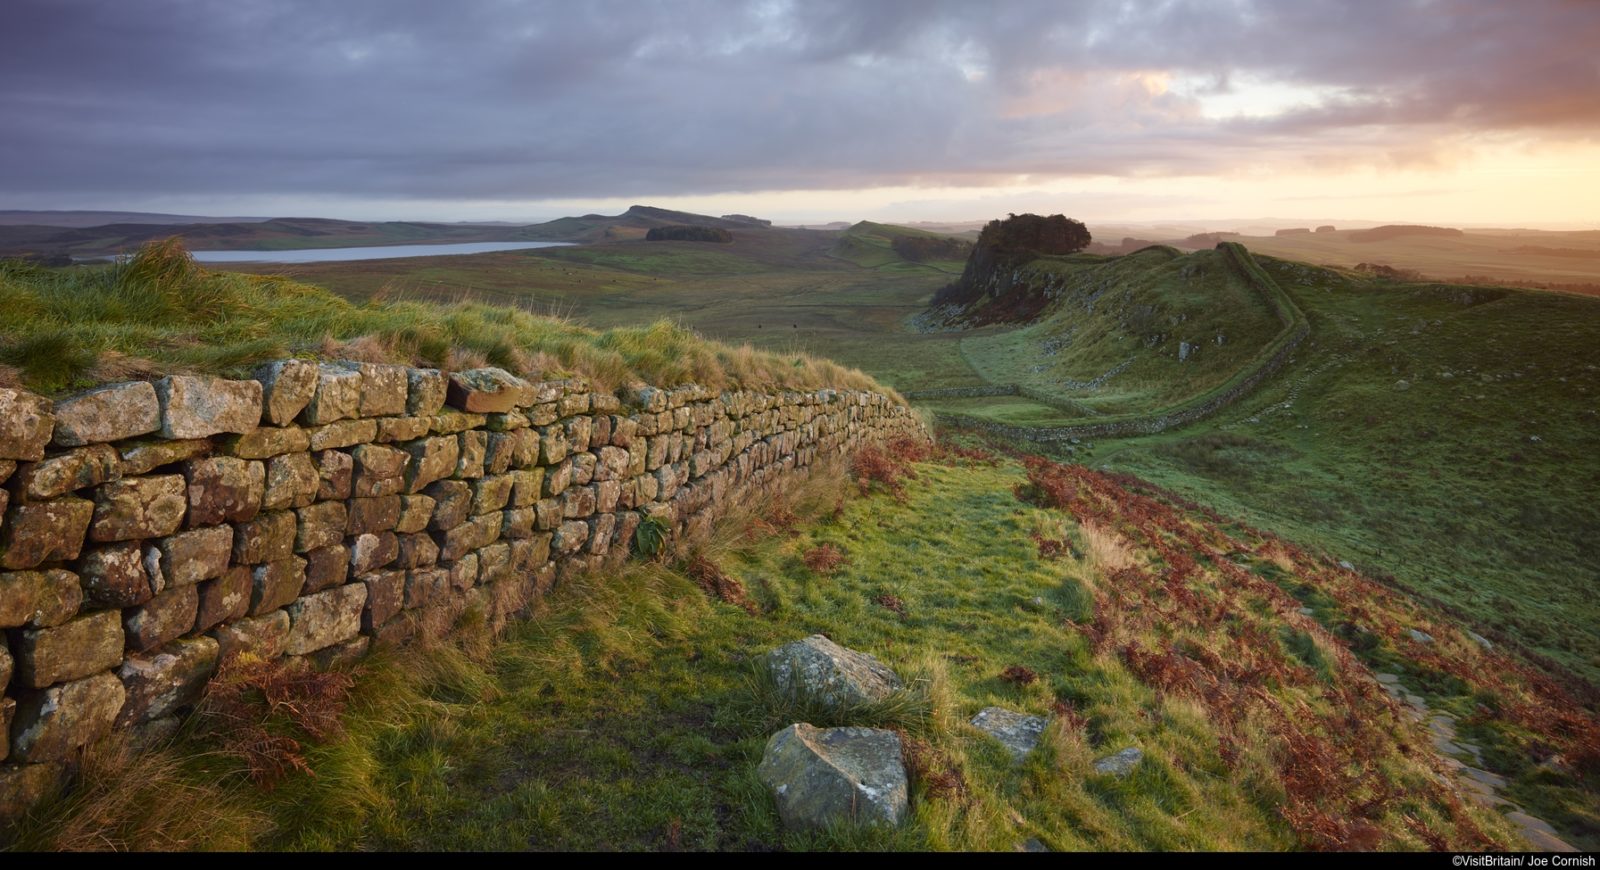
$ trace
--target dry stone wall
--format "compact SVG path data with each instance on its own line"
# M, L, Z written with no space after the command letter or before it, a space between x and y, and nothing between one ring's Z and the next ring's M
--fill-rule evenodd
M403 644L424 625L447 625L470 607L497 623L521 614L565 575L626 559L638 524L652 515L682 534L697 534L720 512L763 495L821 458L848 453L866 441L927 434L914 413L879 393L828 390L774 394L638 387L617 395L591 391L583 380L530 383L497 369L445 373L392 365L285 360L262 367L250 381L185 376L107 386L58 401L0 388L0 761L0 819L23 810L58 783L82 748L117 729L133 739L170 730L226 655L307 657L322 665L364 654L372 645Z

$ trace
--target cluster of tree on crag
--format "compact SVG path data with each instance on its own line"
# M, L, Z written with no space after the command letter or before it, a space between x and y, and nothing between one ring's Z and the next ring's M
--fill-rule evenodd
M917 262L964 259L972 249L972 244L959 239L944 237L918 236L902 236L894 239L891 244L892 249L904 259Z
M1422 279L1421 273L1417 271L1395 267L1385 264L1363 262L1354 267L1357 272L1385 280L1400 281L1418 281Z
M670 225L652 228L646 234L646 241L694 241L728 243L733 242L733 236L727 229L687 225Z
M762 219L748 215L735 213L721 216L721 220L761 227L772 227L772 221L767 219Z
M986 292L997 298L1011 290L1015 282L1010 273L1039 256L1071 254L1085 249L1093 241L1090 232L1082 222L1061 215L1011 214L1004 220L993 220L985 226L972 250L961 277L935 294L933 305L966 304L976 301Z

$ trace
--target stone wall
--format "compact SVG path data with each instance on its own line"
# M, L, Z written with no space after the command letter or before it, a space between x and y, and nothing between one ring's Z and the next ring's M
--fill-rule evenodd
M776 394L640 387L615 395L591 391L583 380L530 383L493 368L449 374L400 366L287 360L264 366L251 381L182 376L107 386L58 401L0 388L0 707L0 817L15 815L54 787L86 745L116 730L135 738L168 731L227 654L308 657L321 664L361 655L373 645L402 644L431 619L443 626L474 606L495 623L520 614L564 575L626 559L638 524L653 515L681 534L698 533L718 512L762 495L821 458L848 453L865 441L927 434L914 412L880 394L828 390Z

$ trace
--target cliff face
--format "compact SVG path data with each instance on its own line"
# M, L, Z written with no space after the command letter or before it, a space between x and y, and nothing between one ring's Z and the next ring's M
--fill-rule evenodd
M1024 267L1041 256L1064 255L1083 250L1092 240L1089 230L1080 222L1058 215L1046 217L1025 214L992 221L983 230L969 257L960 278L940 291L933 300L934 306L958 306L969 308L986 299L994 302L981 313L973 312L980 322L1030 320L1042 310L1047 300L1042 288L1024 277Z

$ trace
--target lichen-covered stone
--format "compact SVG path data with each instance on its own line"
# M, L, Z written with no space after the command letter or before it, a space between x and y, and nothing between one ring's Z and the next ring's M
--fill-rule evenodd
M264 510L275 510L308 506L316 501L320 482L317 467L308 453L293 453L272 458L265 464L265 483L261 506Z
M377 417L405 414L409 388L407 367L396 365L364 362L354 363L342 363L345 367L357 369L361 375L361 386L358 410L361 417Z
M118 477L144 475L160 467L209 454L212 448L211 442L204 439L185 440L146 440L122 444L117 447L119 454Z
M586 416L569 418L564 425L565 432L570 451L580 453L589 450L592 430L592 419Z
M403 608L405 581L405 571L392 570L376 572L358 578L360 583L367 591L362 619L362 630L370 634L393 618Z
M314 454L313 458L317 468L318 480L317 501L342 500L349 498L352 491L354 461L349 454L338 450L327 450Z
M586 485L592 482L597 464L597 459L595 455L590 453L576 453L568 458L567 463L572 468L572 483L578 485Z
M307 551L303 556L307 560L306 581L301 594L306 595L343 584L349 576L350 556L349 549L342 545L332 545Z
M452 562L462 557L468 552L487 545L498 539L501 529L501 518L497 515L476 516L440 535L440 559L446 562Z
M517 508L505 510L503 516L502 537L508 539L517 539L530 537L534 532L534 525L536 521L536 512L533 507Z
M446 403L452 407L470 413L493 413L513 410L521 402L526 402L530 387L525 381L497 368L483 368L451 373L448 379Z
M447 408L432 418L431 432L436 435L446 435L455 434L486 425L486 416L482 414L470 414L457 411Z
M262 387L262 407L261 422L273 426L285 426L291 423L311 401L317 385L318 370L316 365L308 361L296 359L290 359L268 363L258 368L253 375Z
M194 632L201 633L208 631L220 624L241 619L248 613L252 588L251 570L248 565L230 566L221 576L213 580L203 582L197 585L198 602Z
M1010 752L1014 760L1019 762L1036 747L1049 721L1045 717L1032 716L999 707L988 707L976 714L970 722L974 727L995 738Z
M775 683L781 691L815 699L842 707L858 706L884 700L904 685L894 672L875 657L842 647L822 635L814 635L778 648L768 654L766 664Z
M431 418L425 417L395 416L376 418L377 432L376 441L381 443L408 442L428 435L431 430Z
M264 497L264 464L259 461L249 461L231 457L212 457L186 461L183 466L188 503L188 527L195 528L226 522L241 522L250 520L260 511Z
M595 555L606 555L609 551L612 535L615 528L616 518L614 514L602 514L587 520L590 528L588 552Z
M498 541L478 549L479 565L479 584L490 584L502 582L508 578L511 567L511 552L509 544L503 541Z
M224 661L233 655L247 653L269 660L283 655L290 627L290 620L287 614L281 610L274 610L259 617L241 619L216 628L211 635L219 644L219 659Z
M230 564L234 535L233 528L225 525L188 531L159 540L156 544L159 551L162 574L167 585L186 585L221 576Z
M23 630L16 634L12 648L16 660L13 680L24 686L40 688L64 681L78 679L115 666L122 658L124 641L120 615L117 611L103 611L74 619L55 627Z
M262 384L253 380L230 380L199 376L169 376L157 382L155 386L161 410L161 433L164 438L175 439L203 438L222 433L242 434L258 428L262 415Z
M176 532L182 523L188 507L184 476L172 474L122 479L96 487L92 519L89 525L88 538L93 541L106 542L162 537Z
M336 545L343 541L349 524L348 509L343 501L323 501L294 511L297 521L293 546L294 552L303 553L315 549Z
M438 436L410 442L404 446L410 457L405 479L407 492L417 493L436 481L442 480L454 473L460 458L460 443L458 437Z
M23 818L30 810L57 795L66 780L65 766L59 763L38 763L34 764L0 764L0 824Z
M359 576L390 565L399 555L399 545L397 537L393 532L380 532L357 535L350 544L350 572Z
M425 529L432 516L436 503L431 496L420 494L409 494L401 496L401 513L396 525L395 532L405 534L419 532Z
M147 382L130 382L102 387L61 400L55 404L53 441L57 446L70 447L120 440L154 432L160 428L160 407L154 386Z
M558 528L563 519L563 506L561 500L556 498L541 499L535 503L536 518L535 529L542 531L552 531Z
M43 458L46 445L51 441L55 423L52 403L46 398L16 389L0 387L0 459L37 461Z
M565 396L558 401L558 414L562 417L585 414L589 412L591 407L590 395L586 393L576 393Z
M1128 747L1112 755L1096 760L1093 767L1097 774L1114 776L1120 778L1127 777L1135 770L1143 757L1142 751L1136 747Z
M448 569L451 587L460 590L472 588L477 583L479 572L479 561L476 553L468 553L460 559L449 565Z
M365 534L392 531L398 523L401 510L401 500L398 494L371 498L352 498L346 502L348 517L346 533L351 536Z
M328 424L314 428L309 433L310 449L316 451L345 448L358 444L374 442L377 436L377 421L372 419L351 419Z
M126 645L129 651L140 652L157 648L189 632L196 623L199 596L195 585L186 585L168 589L141 606L122 611Z
M543 494L547 497L559 496L573 483L573 468L571 463L563 462L558 465L545 469L545 474L543 482Z
M76 566L85 596L89 603L103 607L118 608L135 606L147 602L159 591L148 570L143 549L139 542L130 541L90 547L86 549Z
M515 480L508 474L486 476L473 481L471 485L473 496L471 511L474 515L479 515L502 510L510 499Z
M484 475L484 460L487 449L488 432L472 430L460 433L457 437L460 441L460 454L456 468L452 476L458 479L474 479Z
M350 640L359 634L367 595L367 587L357 582L299 598L286 608L291 624L285 650L288 655L303 655Z
M84 499L67 497L45 502L19 503L10 505L0 526L0 568L13 569L32 568L46 562L76 559L81 549L95 509L94 503Z
M394 565L399 568L408 568L431 567L437 563L440 549L429 534L421 533L398 535L398 553Z
M471 515L472 494L470 485L462 481L444 480L431 484L425 494L434 499L435 504L428 528L438 531L447 531L455 528L467 520Z
M587 542L590 530L589 525L581 520L572 520L561 523L554 533L553 544L554 548L563 555L575 553Z
M362 378L360 371L337 364L322 363L317 366L316 384L311 398L300 414L301 421L307 425L321 426L338 421L360 417Z
M213 638L201 637L173 641L155 654L129 656L116 671L127 695L115 724L120 728L127 728L143 722L168 716L197 700L206 682L215 671L218 662L219 644Z
M23 463L12 478L12 486L27 499L36 501L56 498L81 489L117 479L122 476L121 460L115 449L105 444L97 444L70 450L38 462Z
M304 584L306 561L299 557L291 557L256 566L252 570L252 588L250 616L259 616L284 606L299 596Z
M294 511L281 510L261 513L252 520L237 524L233 540L233 561L238 564L255 565L287 558L294 552L299 526L297 515Z
M51 687L41 692L19 698L12 725L11 758L17 761L33 763L66 760L78 749L95 741L109 733L125 700L125 691L120 680L110 673L98 673Z
M437 415L444 405L446 397L446 376L437 369L411 369L408 373L408 395L405 410L408 415L419 416Z
M450 588L450 576L448 570L429 568L408 570L405 575L403 605L407 610L425 606L444 597Z
M569 447L565 427L555 424L551 424L540 429L540 446L539 463L545 465L555 465L565 459L569 453Z
M619 501L621 492L621 484L615 480L605 480L592 485L596 495L596 512L608 514L615 511Z
M350 452L354 461L353 496L358 497L374 497L398 494L403 490L405 471L410 458L405 451L385 445L366 444L357 446Z
M84 597L78 576L72 571L56 568L43 570L0 572L0 628L33 627L53 627L71 619L80 609ZM5 683L0 680L0 689Z
M510 506L516 508L524 508L533 506L541 496L544 473L544 468L517 469L510 472L513 482L513 487L511 495Z
M898 826L908 814L908 784L899 736L893 731L856 727L818 729L802 722L781 730L769 739L756 775L773 793L782 822L788 830L821 831L843 823Z

